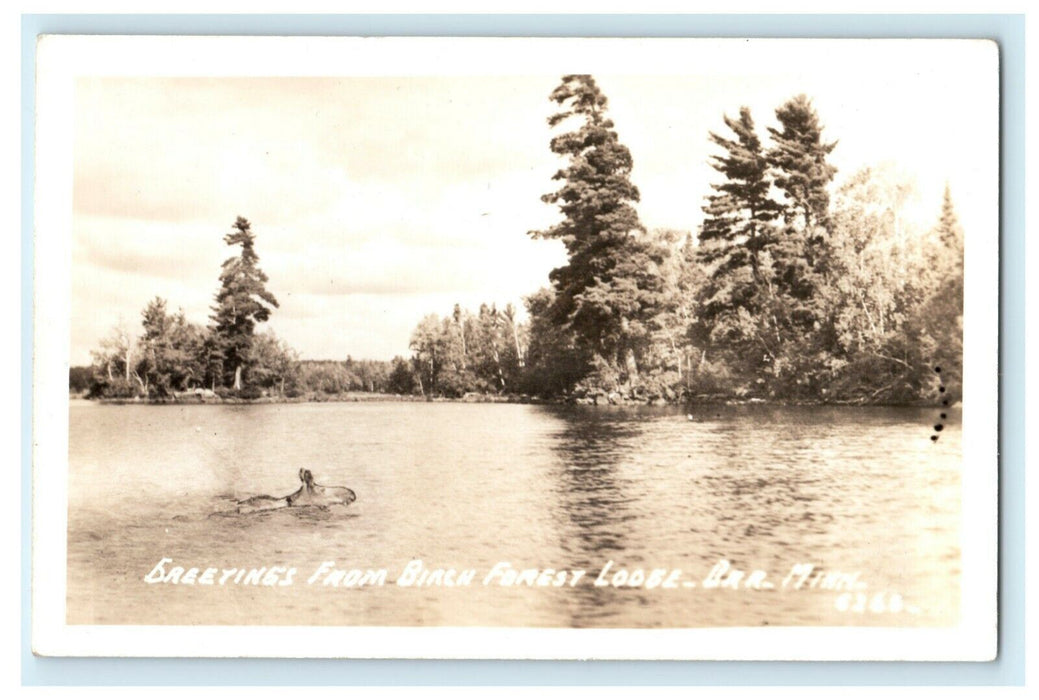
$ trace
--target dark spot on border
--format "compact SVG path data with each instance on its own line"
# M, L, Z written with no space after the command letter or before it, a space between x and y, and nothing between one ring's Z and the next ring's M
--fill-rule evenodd
M936 432L940 432L942 431L944 426L941 424L937 424L933 427Z

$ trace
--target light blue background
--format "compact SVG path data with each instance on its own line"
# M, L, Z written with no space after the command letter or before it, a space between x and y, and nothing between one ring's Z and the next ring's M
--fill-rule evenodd
M1024 57L1024 16L1016 15L869 15L310 15L26 15L22 17L22 426L22 683L28 685L404 685L420 684L599 685L802 685L1021 685L1024 681ZM992 38L1001 46L1002 134L1000 368L1000 507L1001 511L999 660L989 663L593 662L353 660L67 659L33 657L30 648L31 450L34 73L36 36L44 33L91 34L522 36L767 37L873 37Z

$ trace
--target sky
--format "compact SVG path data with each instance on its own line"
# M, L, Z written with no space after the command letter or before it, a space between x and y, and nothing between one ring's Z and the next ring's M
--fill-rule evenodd
M157 295L201 325L207 323L221 262L235 252L221 240L239 215L251 221L261 266L280 305L267 325L307 359L389 358L407 354L411 331L426 313L449 314L455 302L474 310L483 302L522 307L522 297L547 284L547 272L566 261L560 242L532 239L528 233L559 221L558 211L539 198L556 188L551 176L562 164L549 149L550 94L562 74L536 75L412 77L78 77L75 86L74 114L71 363L88 364L91 350L117 325L139 329L141 309ZM973 197L991 176L995 144L993 110L980 104L982 78L933 51L918 51L919 64L877 54L875 62L850 61L838 70L750 70L737 75L697 64L685 75L595 74L620 138L634 156L633 181L643 195L637 209L646 227L695 231L703 216L700 206L718 176L706 163L713 152L708 131L725 132L722 117L748 105L763 138L778 106L800 92L812 98L828 139L838 141L830 160L839 169L834 188L861 167L887 164L918 184L905 216L922 231L938 218L943 187L948 183L965 230L997 232L990 202Z

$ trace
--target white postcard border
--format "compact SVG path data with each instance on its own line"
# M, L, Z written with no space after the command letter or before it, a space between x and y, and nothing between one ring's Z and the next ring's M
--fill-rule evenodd
M746 628L635 630L495 628L82 626L65 624L66 539L67 535L68 371L72 211L73 93L77 75L145 76L474 75L592 72L627 74L689 73L697 52L710 52L712 71L740 71L749 46L758 52L783 43L782 59L770 61L769 70L783 70L819 49L824 40L843 50L906 50L906 40L512 39L452 38L152 37L44 37L38 46L37 84L35 240L33 474L33 650L38 654L68 656L245 656L403 658L895 660L990 660L996 650L998 259L998 148L978 167L992 173L990 189L970 194L991 204L991 230L967 230L965 271L961 624L945 629L839 628ZM975 50L978 69L996 74L999 58L993 42L927 40L927 51ZM998 82L992 79L992 94L977 99L991 106L994 143L998 133Z

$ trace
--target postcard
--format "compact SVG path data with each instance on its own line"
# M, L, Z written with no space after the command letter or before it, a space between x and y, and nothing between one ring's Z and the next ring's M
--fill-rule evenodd
M994 42L967 40L386 38L45 36L38 41L34 231L33 648L38 655L399 658L989 660L996 655L999 50Z

